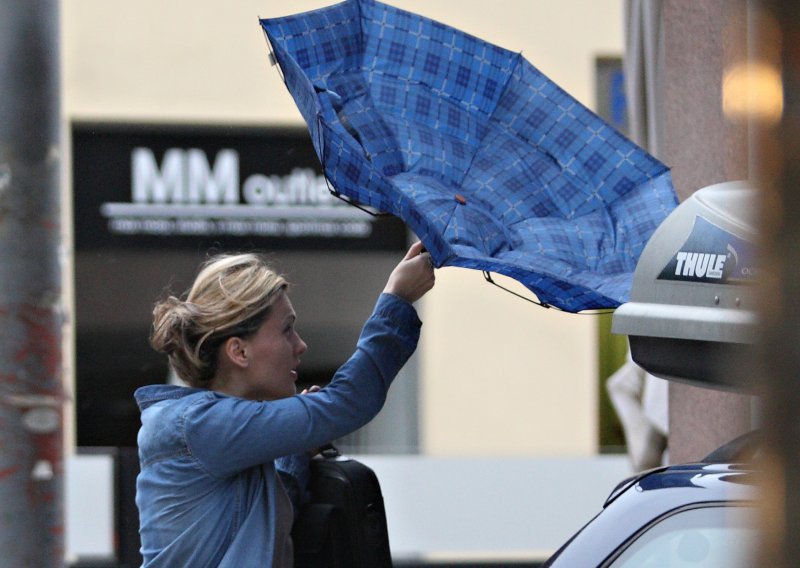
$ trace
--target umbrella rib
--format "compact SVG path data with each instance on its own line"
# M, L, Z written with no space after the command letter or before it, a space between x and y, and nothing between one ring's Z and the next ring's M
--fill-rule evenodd
M486 281L491 284L510 294L535 305L547 309L553 309L560 312L566 313L570 313L574 315L600 315L613 313L614 309L589 310L577 312L569 312L558 307L545 302L537 301L522 295L499 284L493 280L489 271L482 271L483 274Z
M270 41L266 30L261 24L261 19L259 16L259 27L261 27L264 37L268 47L269 53L269 58L272 66L276 67L278 73L285 86L286 84L286 80L281 68L280 64L278 64L277 57L274 49Z
M357 202L348 197L343 195L335 189L326 174L324 178L329 191L333 196L350 206L354 207L376 218L381 218L391 216L389 213L379 211L375 212L371 211Z
M548 309L554 308L551 305L541 301L537 301L524 296L513 291L495 282L492 278L490 272L484 270L482 272L486 281L491 284L517 297L541 307Z

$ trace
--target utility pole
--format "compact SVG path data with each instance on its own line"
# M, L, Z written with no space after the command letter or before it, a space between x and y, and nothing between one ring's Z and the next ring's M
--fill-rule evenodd
M0 5L0 565L31 568L64 566L63 447L62 322L60 247L60 95L59 0L1 0Z

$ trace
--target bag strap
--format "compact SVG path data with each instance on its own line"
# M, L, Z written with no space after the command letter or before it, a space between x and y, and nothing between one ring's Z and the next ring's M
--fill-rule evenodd
M319 454L324 458L329 459L341 457L341 454L337 448L331 443L329 443L324 445L319 448Z

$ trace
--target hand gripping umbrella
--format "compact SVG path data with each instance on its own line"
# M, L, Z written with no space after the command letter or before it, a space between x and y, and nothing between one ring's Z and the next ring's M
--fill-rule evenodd
M617 306L627 300L635 265L648 238L677 203L668 168L600 119L517 54L427 18L371 0L348 0L330 7L261 22L287 86L307 124L325 174L337 195L400 217L426 246L437 266L459 266L513 277L533 292L542 304L572 312Z

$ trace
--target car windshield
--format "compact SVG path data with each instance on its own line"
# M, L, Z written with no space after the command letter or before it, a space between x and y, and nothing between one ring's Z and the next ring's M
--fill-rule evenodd
M752 566L753 556L757 535L755 516L753 509L745 506L705 506L680 511L660 520L648 528L606 566L610 568L658 568L662 567L679 568L699 567L708 568L741 568Z

